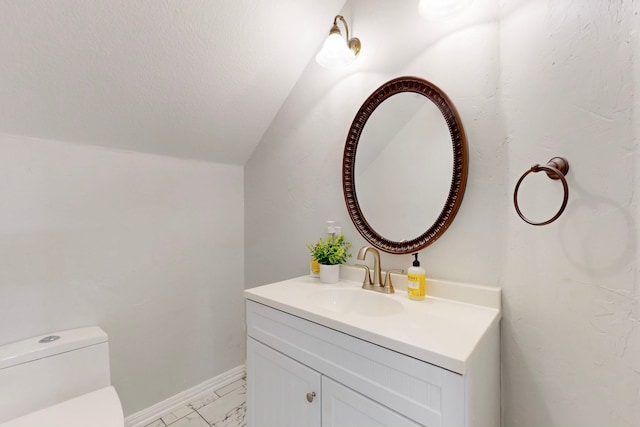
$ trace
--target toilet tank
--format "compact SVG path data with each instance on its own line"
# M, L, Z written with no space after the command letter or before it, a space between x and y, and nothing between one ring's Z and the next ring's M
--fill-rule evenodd
M105 332L98 327L87 327L48 334L5 345L0 347L0 423L105 387L110 386L110 376L108 338Z

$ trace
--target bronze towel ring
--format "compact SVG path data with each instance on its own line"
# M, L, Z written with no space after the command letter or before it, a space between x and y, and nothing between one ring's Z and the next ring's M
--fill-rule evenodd
M569 163L565 158L559 157L554 157L545 165L535 164L520 177L515 187L514 194L514 205L519 217L529 224L536 226L540 226L549 224L553 222L561 216L565 209L568 201L569 193L568 185L565 176L569 170ZM558 212L549 220L542 222L535 222L530 220L524 216L519 207L517 198L520 185L526 176L532 172L536 173L540 171L545 171L549 178L556 180L560 179L564 189L564 196L562 204Z

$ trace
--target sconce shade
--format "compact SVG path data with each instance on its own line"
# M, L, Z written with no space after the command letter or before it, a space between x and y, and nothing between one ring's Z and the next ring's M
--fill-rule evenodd
M348 47L343 37L338 33L332 33L326 39L320 52L316 56L316 61L322 66L326 68L337 68L350 65L355 59L355 55Z
M335 19L329 35L323 44L322 48L316 56L316 62L323 67L330 69L344 67L350 65L354 61L360 50L360 41L356 38L348 38L349 33L346 22L342 16L338 15ZM338 20L342 21L345 27L347 37L343 37L337 25Z

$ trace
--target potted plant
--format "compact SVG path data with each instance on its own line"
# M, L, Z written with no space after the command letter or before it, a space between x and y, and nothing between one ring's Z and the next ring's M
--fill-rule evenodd
M320 281L323 283L337 283L339 279L339 268L340 264L344 264L351 255L349 251L351 247L351 243L346 240L343 235L338 236L329 236L326 240L321 238L314 245L307 245L313 257L317 260L320 265Z

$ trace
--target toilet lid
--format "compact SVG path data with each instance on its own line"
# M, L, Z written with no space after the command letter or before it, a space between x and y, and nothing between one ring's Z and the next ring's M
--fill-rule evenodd
M124 427L124 420L120 401L114 388L110 386L63 402L53 406L31 413L0 424L0 427L39 427L43 426L54 427Z

